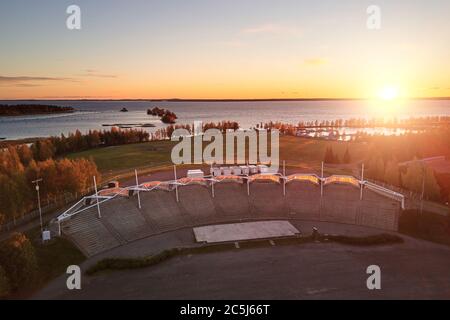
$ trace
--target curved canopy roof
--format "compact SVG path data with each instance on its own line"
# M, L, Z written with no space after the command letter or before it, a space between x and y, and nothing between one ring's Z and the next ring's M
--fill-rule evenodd
M295 181L302 181L314 183L314 184L319 185L320 183L320 179L317 175L311 174L291 174L293 175L286 176L285 179L286 183L292 182Z

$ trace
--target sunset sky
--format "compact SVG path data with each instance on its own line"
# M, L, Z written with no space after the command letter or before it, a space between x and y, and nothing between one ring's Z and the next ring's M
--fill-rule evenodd
M0 99L156 98L371 98L385 92L387 96L394 90L399 97L450 97L450 0L388 0L384 1L346 0L311 1L293 0L182 0L82 1L38 0L0 1ZM66 7L74 3L81 7L82 30L67 30L66 25ZM366 28L367 7L372 4L380 5L382 13L381 30L370 30Z

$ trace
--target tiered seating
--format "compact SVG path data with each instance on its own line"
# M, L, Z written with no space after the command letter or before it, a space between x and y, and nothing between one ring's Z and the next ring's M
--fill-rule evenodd
M400 203L397 199L389 198L368 188L364 190L362 201L360 197L360 189L340 176L323 187L323 196L320 195L320 185L302 176L295 176L286 185L286 196L283 196L283 180L276 176L269 176L275 179L265 179L265 176L259 176L250 185L250 196L247 195L247 183L242 183L241 178L224 182L216 182L214 186L215 194L213 199L211 187L203 179L201 184L178 185L179 201L177 203L173 184L166 192L162 190L140 191L142 208L138 209L138 203L136 194L128 198L124 192L112 199L102 200L101 207L102 219L97 219L97 210L95 206L85 211L71 212L72 217L66 214L62 223L63 234L73 240L89 256L96 254L128 242L155 234L186 227L251 219L296 219L315 220L371 226L387 230L397 230ZM77 206L76 210L83 209Z
M143 192L140 194L141 198L142 207L141 211L153 229L157 233L175 229L181 226L190 224L189 216L181 210L175 198L175 192L159 191L153 191L149 192Z
M91 209L78 214L66 221L63 226L63 234L73 240L86 255L91 256L115 247L120 245L120 243L105 226L102 221L98 219L96 209Z
M191 225L200 224L204 224L216 221L216 216L217 216L214 204L211 196L210 191L207 187L198 185L190 185L179 188L179 198L180 200L179 205L186 213L189 217L189 220L192 222Z
M321 200L320 195L320 186L314 184L308 181L293 181L286 185L286 200L289 207L289 212L291 216L300 219L309 219L314 220L319 219L320 203Z
M270 218L287 217L289 211L284 201L282 185L270 182L255 182L250 185L250 195L249 199L251 211L251 216L254 218Z
M233 221L246 218L249 218L250 214L249 205L249 199L247 195L247 185L230 182L222 182L215 185L215 195L214 202L216 210L217 218L223 221Z
M102 204L102 220L107 223L119 233L121 237L127 241L130 241L145 237L151 234L152 230L146 220L143 214L138 209L137 199L135 197L131 199L125 198L119 198Z

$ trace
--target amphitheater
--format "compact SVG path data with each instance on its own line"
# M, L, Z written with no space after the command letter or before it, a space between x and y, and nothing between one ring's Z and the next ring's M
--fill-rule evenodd
M279 174L259 174L250 175L227 175L198 178L183 178L170 181L154 181L123 188L118 186L98 191L94 195L86 197L60 215L52 224L52 228L58 235L66 237L75 243L83 253L90 257L122 245L147 237L183 228L232 222L267 220L302 220L331 222L372 227L388 231L397 231L399 215L404 204L404 199L402 195L374 184L349 176L333 176L322 178L312 174L294 174L287 176Z

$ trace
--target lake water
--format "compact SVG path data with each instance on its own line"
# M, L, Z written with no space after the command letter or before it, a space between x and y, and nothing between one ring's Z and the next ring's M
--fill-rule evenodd
M146 110L156 106L168 109L176 113L178 117L177 123L192 123L196 121L206 122L227 120L239 122L242 128L250 128L261 122L278 121L292 124L296 124L300 121L382 117L387 115L401 118L442 115L450 116L450 100L414 100L390 105L382 102L356 101L275 101L253 102L173 102L129 101L0 101L0 104L20 104L24 103L45 104L74 107L77 112L70 114L40 115L12 117L0 117L0 138L15 139L33 137L40 137L64 134L78 130L85 132L90 129L104 130L103 124L154 124L156 128L145 128L144 130L154 131L165 126L159 119L146 115ZM119 112L124 106L129 112Z

